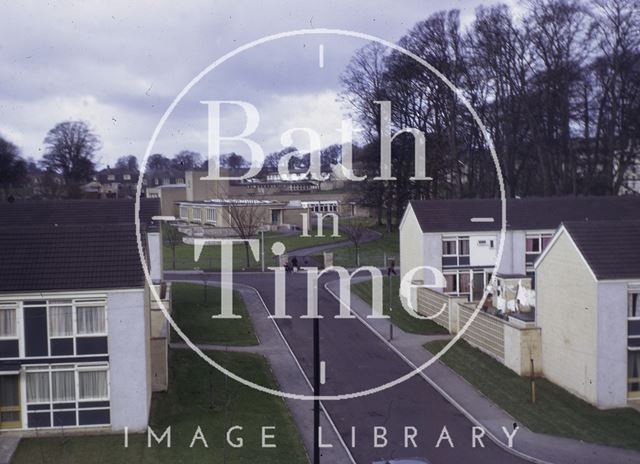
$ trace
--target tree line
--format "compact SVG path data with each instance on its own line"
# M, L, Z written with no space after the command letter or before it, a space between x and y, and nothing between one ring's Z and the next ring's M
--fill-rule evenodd
M640 128L640 7L638 0L532 0L527 3L524 13L518 18L505 4L478 8L470 25L461 27L459 10L441 11L419 22L398 41L398 45L424 59L450 80L477 111L495 145L507 197L596 194L620 194L625 174L638 161ZM364 143L360 150L360 164L369 175L379 173L380 107L375 101L391 101L393 131L412 126L426 134L427 174L433 181L409 182L414 169L413 137L403 132L392 143L392 169L397 182L365 182L360 202L378 209L379 220L386 214L387 224L398 221L409 198L495 197L498 193L497 171L482 132L456 94L442 80L408 56L378 44L370 44L356 52L341 77L341 97L364 130Z

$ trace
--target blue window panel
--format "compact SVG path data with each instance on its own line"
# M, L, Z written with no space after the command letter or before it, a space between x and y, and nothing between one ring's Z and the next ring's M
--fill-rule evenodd
M110 405L109 401L81 401L83 402L79 402L79 408L108 408Z
M640 336L640 320L632 320L628 321L628 335L633 336L631 335L636 335Z
M31 412L27 414L28 418L28 428L51 427L51 420L49 412Z
M80 337L76 338L76 351L77 355L94 354L108 354L108 344L106 335L99 337Z
M23 313L24 317L25 343L25 351L27 357L42 357L48 355L48 344L47 321L47 316L46 307L32 307L25 308Z
M50 405L48 404L31 404L27 406L27 410L30 411L45 411L43 410L49 411L50 409Z
M54 412L53 417L54 427L63 426L73 426L77 425L76 422L76 415L75 411L61 411L57 412Z
M0 340L0 358L15 358L19 357L19 344L17 339L15 340Z
M110 420L110 409L105 409L103 410L79 410L79 425L98 425L109 424Z
M50 339L51 351L51 356L64 356L73 355L73 348L74 350L73 342L73 338Z

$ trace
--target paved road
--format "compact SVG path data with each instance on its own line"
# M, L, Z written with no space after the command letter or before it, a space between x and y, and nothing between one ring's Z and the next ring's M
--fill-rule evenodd
M485 438L483 447L472 448L472 423L421 378L414 377L397 386L377 393L354 399L323 402L346 443L352 446L352 430L355 430L355 446L350 450L358 463L369 463L382 459L416 457L427 457L433 464L466 463L526 463ZM318 308L323 318L320 323L321 343L321 360L326 363L326 383L322 388L322 395L346 394L371 388L395 379L409 371L409 367L379 339L359 321L332 318L338 313L338 302L320 284ZM278 320L279 326L307 375L312 379L312 321L300 318L306 311L306 274L300 273L287 276L287 312L293 319ZM269 309L273 313L274 291L272 274L236 273L233 278L258 289ZM386 428L388 443L386 447L374 447L374 430L376 426ZM415 427L417 434L414 441L418 448L405 447L405 427ZM453 449L445 439L437 449L436 445L445 425L455 447ZM186 275L172 274L171 280L188 279ZM211 280L217 280L219 276L211 273Z

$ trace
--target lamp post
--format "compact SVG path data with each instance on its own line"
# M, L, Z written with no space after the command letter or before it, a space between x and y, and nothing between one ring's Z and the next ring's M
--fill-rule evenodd
M389 314L390 318L389 319L390 323L389 328L389 341L393 340L393 324L391 316L392 309L392 274L396 276L395 265L395 257L389 257L387 261L388 288L389 310Z
M320 394L320 364L319 323L319 319L317 315L313 319L313 379L314 377L313 388L314 395L313 422L314 437L313 444L313 464L320 464L319 432L320 420L320 402L318 398Z

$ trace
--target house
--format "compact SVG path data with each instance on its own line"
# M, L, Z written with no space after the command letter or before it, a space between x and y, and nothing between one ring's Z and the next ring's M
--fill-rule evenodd
M442 290L448 295L465 297L475 302L481 298L496 264L500 244L501 202L495 199L457 199L453 200L427 200L410 202L400 224L400 260L401 276L420 266L430 266L444 273L447 287ZM548 245L555 231L563 221L593 221L640 217L640 197L623 197L561 197L509 199L505 202L507 213L503 255L498 267L498 275L515 280L529 278L535 287L534 263ZM420 271L413 274L412 281L425 282L424 272Z
M537 292L536 321L541 330L542 369L547 378L585 400L601 408L623 407L632 401L640 401L640 220L563 222L546 249L535 263Z
M145 279L138 251L134 222L134 202L130 200L23 201L0 205L0 326L0 428L16 430L70 429L102 428L108 430L146 430L152 393L156 385L166 385L166 351L154 352L154 331L158 336L158 318L151 315L150 287ZM160 233L152 218L159 213L159 201L143 199L140 205L141 234L153 283L163 287Z

